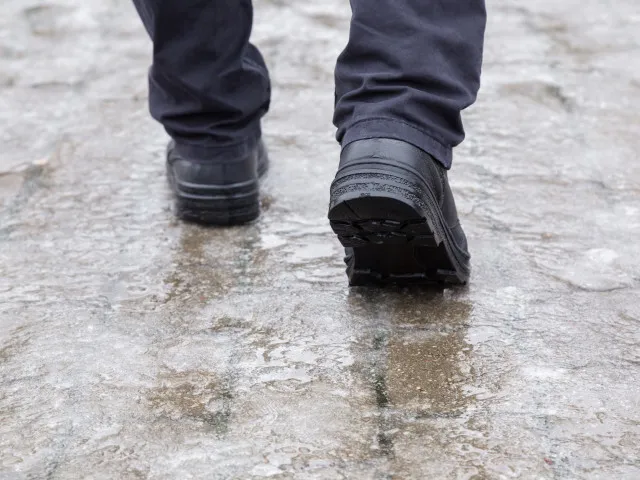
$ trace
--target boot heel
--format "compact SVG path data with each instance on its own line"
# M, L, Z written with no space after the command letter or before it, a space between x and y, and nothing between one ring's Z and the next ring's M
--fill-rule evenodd
M373 284L400 283L444 283L459 284L467 280L458 274L448 255L440 228L434 224L427 205L420 195L419 178L413 178L411 173L390 165L383 174L377 167L350 169L340 173L332 185L329 218L331 227L346 250L347 275L351 286Z

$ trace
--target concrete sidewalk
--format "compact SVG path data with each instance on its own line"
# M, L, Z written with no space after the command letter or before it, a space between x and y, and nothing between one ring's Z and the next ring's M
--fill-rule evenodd
M0 23L0 478L305 479L640 479L640 18L636 0L589 0L491 1L484 79L479 103L466 113L468 140L457 151L451 178L472 251L474 272L469 288L443 291L347 288L341 249L326 223L328 187L338 162L331 122L335 58L346 41L350 14L347 0L313 2L257 0L255 38L267 58L274 80L273 109L264 126L273 166L264 194L264 215L258 223L242 228L215 230L183 225L173 219L164 174L164 133L147 115L145 78L151 48L129 0L59 0L47 4L24 0L4 0Z

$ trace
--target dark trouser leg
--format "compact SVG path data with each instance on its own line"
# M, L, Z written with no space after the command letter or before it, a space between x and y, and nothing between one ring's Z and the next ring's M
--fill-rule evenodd
M351 0L353 15L349 43L339 59L336 71L336 108L334 122L338 128L337 138L344 146L356 140L379 137L393 138L409 142L435 157L448 169L451 165L451 149L463 140L464 134L460 112L474 102L479 88L486 14L484 0Z
M268 109L270 97L269 77L264 61L258 50L249 43L253 13L251 0L134 0L137 9L153 41L153 65L150 72L150 110L153 117L163 124L169 135L176 140L177 146L183 156L196 158L244 156L254 148L260 135L260 119Z

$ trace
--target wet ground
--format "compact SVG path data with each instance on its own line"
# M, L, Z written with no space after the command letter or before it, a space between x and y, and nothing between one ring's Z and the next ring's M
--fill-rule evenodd
M442 291L348 289L343 272L342 253L325 220L328 192L338 155L331 124L333 63L347 36L349 2L258 1L255 38L268 59L274 82L273 110L264 126L274 165L264 192L264 215L256 225L227 230L206 230L173 220L163 169L164 133L148 117L145 98L150 46L128 0L54 1L3 0L0 25L0 478L96 478L503 479L640 479L640 71L640 19L636 0L585 0L491 0L484 83L479 103L465 114L469 140L458 149L451 178L472 249L474 273L469 288Z

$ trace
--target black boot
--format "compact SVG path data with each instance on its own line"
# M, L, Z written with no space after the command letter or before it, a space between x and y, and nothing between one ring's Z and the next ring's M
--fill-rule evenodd
M259 142L255 149L246 156L232 161L221 161L209 158L195 159L182 158L176 149L175 142L171 141L167 149L167 177L175 197L176 215L181 219L209 225L233 225L247 223L257 218L260 212L259 197L259 179L268 169L268 156L263 143Z
M445 169L427 153L403 141L379 138L353 142L343 149L339 170L332 185L329 217L332 228L347 251L347 272L351 286L375 283L433 283L464 284L469 280L470 268L467 241L459 221L455 204Z

